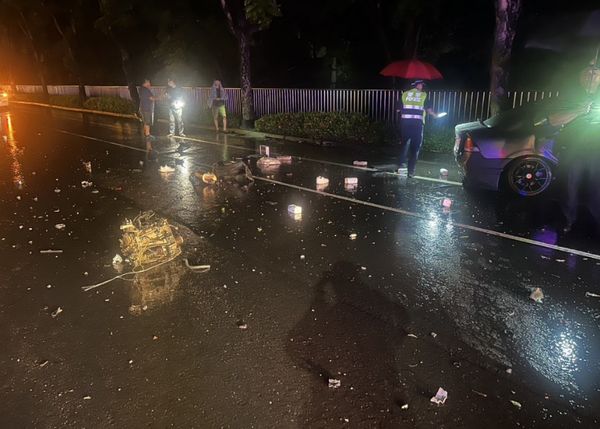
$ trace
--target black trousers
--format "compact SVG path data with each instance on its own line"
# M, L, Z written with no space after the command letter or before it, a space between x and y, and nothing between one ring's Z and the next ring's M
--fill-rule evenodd
M402 165L406 164L408 158L408 174L412 175L415 173L416 165L419 154L423 141L423 122L418 119L404 119L401 123L401 136L402 140L401 144L400 163Z

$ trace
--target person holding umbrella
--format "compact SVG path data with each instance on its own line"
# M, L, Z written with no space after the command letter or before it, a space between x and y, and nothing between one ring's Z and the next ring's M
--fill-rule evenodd
M425 84L424 80L442 79L441 73L431 64L414 59L391 62L379 73L384 76L412 79L411 89L402 93L401 105L397 112L401 113L401 140L400 167L398 173L403 175L407 173L409 177L414 176L418 157L423 140L423 131L425 120L427 114L435 118L445 116L445 114L434 112L428 95L424 90ZM408 172L406 167L408 158Z
M408 177L413 177L415 173L417 160L423 141L423 132L426 115L430 115L435 118L443 116L433 111L431 102L427 94L424 90L425 84L423 80L416 80L411 83L412 89L403 92L401 100L401 107L399 111L401 114L401 142L400 165L399 174L403 174L406 170L407 160L408 158Z

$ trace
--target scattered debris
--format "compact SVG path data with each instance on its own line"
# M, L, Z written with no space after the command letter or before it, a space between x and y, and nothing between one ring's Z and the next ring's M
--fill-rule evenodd
M354 177L346 177L344 180L345 187L346 186L357 186L358 184L358 178Z
M247 330L248 328L248 324L242 321L238 321L237 324L238 328L241 330Z
M218 179L216 175L213 173L205 173L201 175L201 180L206 184L212 185L216 183L217 183Z
M45 367L49 362L48 360L44 360L40 362L39 365L40 368Z
M281 164L291 164L292 162L292 156L277 156L277 160L279 160Z
M300 255L300 259L303 260L305 260L305 255L301 254L303 255Z
M415 339L419 337L414 334L410 333L406 335L409 337L414 338L415 338Z
M58 308L51 313L52 318L56 318L59 314L63 312L63 309L59 306Z
M316 184L319 185L324 186L329 185L329 179L325 177L321 176L318 176L316 179Z
M40 254L59 254L63 253L63 250L57 249L46 249L44 250L40 250Z
M361 167L366 167L368 166L368 162L366 161L361 161L355 160L353 163L354 166Z
M521 409L522 408L522 404L517 401L513 400L510 400L511 404L514 405L517 409Z
M564 259L556 259L556 262L563 263L567 260Z
M288 206L288 212L292 214L302 214L302 207L297 205L292 204Z
M84 396L83 399L86 400L91 400L92 398L92 397L88 395L89 396Z
M175 169L167 165L166 165L159 167L159 172L165 174L169 174L175 172Z
M257 167L262 170L271 170L279 168L281 164L281 161L277 158L271 158L267 156L260 158L257 162Z
M448 169L442 168L440 170L440 176L444 177L442 178L447 178L449 173Z
M530 299L531 299L538 303L542 303L543 299L544 299L544 295L541 288L537 287L532 291L530 295Z
M259 145L259 154L262 156L269 157L270 155L270 147L266 145Z
M600 294L598 294L590 292L585 292L585 297L600 298Z
M152 340L157 340L160 338L158 336L154 335L153 334Z
M351 240L356 240L357 238L357 234L355 233L351 233L349 236Z
M113 258L112 263L114 265L121 264L123 263L123 259L120 254L116 254Z
M341 380L332 378L329 378L328 381L328 387L334 389L341 387Z
M55 188L54 191L56 193L60 193L61 191L61 189L57 188Z
M65 224L61 223L57 224L55 226L56 229L61 230L65 228L66 226Z
M453 203L451 199L447 198L444 198L442 201L442 206L445 208L451 208L452 204Z
M82 181L81 183L81 187L84 188L91 187L93 184L93 182L89 181Z
M508 368L504 371L508 374L511 375L512 373L512 368Z
M135 268L171 260L181 254L181 249L180 244L184 241L181 237L175 235L173 227L168 223L167 219L160 217L150 210L142 213L132 220L126 219L125 223L121 225L120 229L124 233L120 240L122 253L133 263Z
M186 267L192 271L200 273L207 272L211 269L211 265L190 265L188 260L186 257L184 260Z
M488 395L484 393L480 392L476 390L472 390L472 392L484 398L487 398Z
M432 338L436 338L437 337L437 333L433 332L430 333L430 334Z
M402 410L407 410L409 407L409 405L407 404L403 404L401 407Z
M437 404L437 405L444 404L448 396L448 392L446 391L441 387L439 387L437 392L435 396L430 399L430 402Z
M88 162L83 162L83 164L84 168L87 173L92 173L92 165L91 161L86 161Z

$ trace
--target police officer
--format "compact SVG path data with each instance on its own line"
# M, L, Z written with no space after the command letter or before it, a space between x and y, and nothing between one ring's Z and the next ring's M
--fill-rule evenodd
M423 141L423 131L426 113L437 119L438 114L433 111L431 105L428 95L424 90L424 80L417 80L411 83L412 89L402 93L401 120L401 139L402 137L400 160L400 169L397 171L402 174L406 169L406 162L408 156L408 176L413 178L416 168L416 164L421 146Z
M183 112L183 108L185 104L183 92L181 88L177 87L176 83L173 79L169 79L167 83L168 84L167 88L166 97L169 104L169 137L176 135L183 137L185 137L184 131Z

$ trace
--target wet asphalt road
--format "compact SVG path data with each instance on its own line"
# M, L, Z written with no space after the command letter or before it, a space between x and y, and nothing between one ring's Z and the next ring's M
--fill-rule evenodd
M421 179L405 182L392 175L344 166L360 156L379 166L394 161L371 150L359 154L295 144L258 141L192 129L184 150L178 141L161 138L153 144L160 153L158 161L147 160L136 124L91 117L83 123L79 115L17 108L1 118L4 141L0 142L0 249L4 266L0 273L1 377L1 427L398 427L435 428L524 427L533 428L598 427L600 391L600 300L585 293L600 294L599 237L583 226L566 236L558 233L562 216L552 198L530 202L467 192L455 184ZM191 264L211 264L210 273L192 274L180 259L143 274L83 292L80 288L115 276L111 258L119 251L120 223L149 208L168 218L184 236L184 255ZM189 177L217 161L256 155L259 144L269 144L272 151L295 156L291 165L262 173L249 158L257 180L249 189L204 187ZM432 177L445 164L432 159L420 165L419 176ZM441 386L450 393L444 406L436 406L428 401ZM354 193L343 188L344 177L358 177L360 187ZM289 203L303 206L302 219L294 219L286 213ZM315 176L328 176L331 185L320 192L315 191ZM544 290L543 304L528 299L534 287ZM176 173L161 176L157 168L167 163ZM550 248L521 242L520 237L548 243ZM590 255L583 256L551 248L554 244ZM453 208L444 212L440 201L450 197ZM338 389L328 388L329 377L342 381ZM92 175L85 172L81 161L92 161ZM61 249L61 254L40 254L47 249ZM64 310L55 319L50 315L59 306ZM81 188L82 180L93 181L93 187Z

